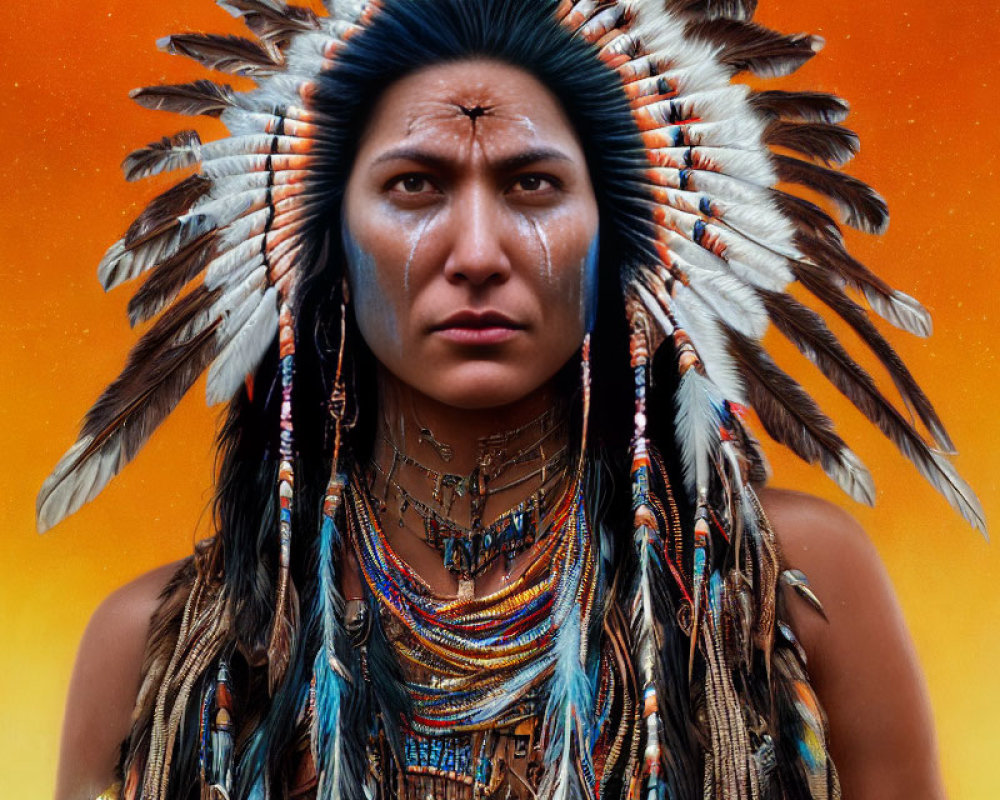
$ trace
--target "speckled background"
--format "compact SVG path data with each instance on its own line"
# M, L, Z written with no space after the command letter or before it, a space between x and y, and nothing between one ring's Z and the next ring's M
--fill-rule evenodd
M73 2L6 0L0 30L0 276L0 446L3 493L0 508L0 785L8 797L46 797L52 791L62 709L77 642L92 611L113 588L156 565L184 555L207 529L215 414L197 396L186 399L137 460L97 501L42 538L33 531L34 495L43 478L74 437L83 412L120 367L133 337L125 317L128 288L104 296L93 274L100 256L147 200L170 181L127 185L117 167L128 150L185 126L186 122L137 108L126 97L133 86L203 77L197 65L155 51L156 37L185 29L239 32L241 26L207 0ZM982 496L989 520L1000 526L1000 494L995 468L1000 429L993 399L1000 379L996 361L1000 195L1000 63L995 54L1000 12L994 1L966 0L962 3L765 0L758 19L782 30L818 32L828 40L825 52L782 85L839 91L853 103L850 123L861 135L863 150L850 169L887 196L894 220L883 238L849 235L854 252L897 286L921 299L934 314L937 333L927 342L897 331L889 334L937 404L962 453L956 463ZM855 507L816 470L774 451L775 483L823 495L849 507L869 530L891 574L925 668L935 711L947 784L953 798L990 800L1000 795L995 760L1000 748L998 668L1000 664L1000 553L962 523L890 446L870 435L867 423L831 390L820 393L879 482L878 508ZM787 369L817 386L818 372L774 339ZM196 123L205 137L221 131L208 119Z

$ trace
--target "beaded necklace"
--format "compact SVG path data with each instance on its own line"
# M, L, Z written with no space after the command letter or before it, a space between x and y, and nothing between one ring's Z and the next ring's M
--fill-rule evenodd
M555 633L573 612L585 627L595 608L598 578L579 476L557 504L545 529L538 532L528 567L520 577L495 593L479 598L443 598L434 595L427 584L391 549L363 479L356 475L348 493L347 524L365 580L382 610L397 620L408 634L395 643L399 658L432 678L426 683L410 683L408 687L414 703L413 729L422 736L505 727L538 713L537 692L552 674L556 656L552 646Z

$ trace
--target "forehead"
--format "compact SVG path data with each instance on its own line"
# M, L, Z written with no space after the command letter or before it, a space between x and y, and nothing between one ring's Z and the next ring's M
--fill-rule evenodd
M576 134L556 97L535 77L516 67L489 60L468 60L428 67L399 80L387 89L376 104L361 142L361 154L378 155L375 151L404 142L412 144L461 145L473 141L497 155L529 146L546 145L563 147L571 155L582 155Z

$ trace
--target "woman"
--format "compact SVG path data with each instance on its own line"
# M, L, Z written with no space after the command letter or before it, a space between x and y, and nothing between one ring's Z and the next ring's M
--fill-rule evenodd
M188 561L145 577L105 604L84 641L67 717L61 794L91 796L109 784L120 740L123 796L349 796L458 797L805 796L941 796L927 704L885 577L859 530L838 511L810 498L761 489L763 461L741 418L739 401L749 399L771 435L822 466L857 498L870 499L870 478L816 407L757 345L769 317L978 524L978 505L950 467L888 403L815 316L782 292L794 276L866 336L938 446L951 446L928 401L841 285L860 287L876 310L903 327L924 331L927 312L846 255L835 224L819 207L769 187L778 178L819 188L840 202L850 223L875 231L885 224L885 206L866 186L807 161L767 152L767 143L825 161L844 161L856 147L836 97L747 91L727 83L738 70L789 71L814 52L811 37L781 37L743 22L744 7L555 4L510 0L399 0L358 10L334 3L330 20L263 2L234 1L261 43L188 36L167 39L166 48L262 81L261 91L243 97L202 84L137 92L148 106L223 116L234 137L204 146L190 130L134 153L124 165L130 178L200 161L201 171L154 201L100 265L106 287L153 269L129 308L134 321L149 319L168 304L39 496L39 523L47 527L97 493L209 363L209 399L233 399L223 441L217 536Z

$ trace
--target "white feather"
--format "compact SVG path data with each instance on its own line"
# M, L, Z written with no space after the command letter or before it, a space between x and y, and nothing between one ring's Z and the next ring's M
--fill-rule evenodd
M245 323L231 334L232 338L224 346L209 369L206 391L206 399L209 405L230 400L248 375L254 372L277 332L278 322L277 290L272 285L261 294L251 294L243 304L252 306ZM228 326L222 325L220 329L220 344L225 340L221 332Z
M679 283L675 288L675 295L671 306L679 326L687 332L709 378L726 399L746 405L745 391L740 374L729 351L726 338L720 329L715 314L695 294Z
M706 305L712 308L718 318L725 321L729 326L755 340L760 339L764 334L770 321L769 316L758 294L754 289L731 274L691 266L686 269L690 287Z
M630 286L635 289L645 307L660 327L664 335L668 337L673 335L674 331L674 327L666 314L664 309L661 303L653 293L645 287L641 281L637 280L630 283Z
M680 380L676 394L677 413L675 419L676 440L679 444L684 481L689 494L693 500L706 496L709 486L711 466L714 462L721 442L720 431L723 398L714 384L692 367L686 371Z
M261 249L264 239L264 234L260 234L244 241L238 245L216 255L206 266L204 281L205 287L211 290L240 279L236 275L241 274L247 265L264 266L264 257Z

